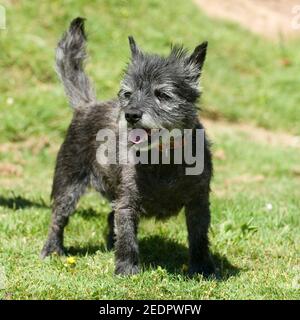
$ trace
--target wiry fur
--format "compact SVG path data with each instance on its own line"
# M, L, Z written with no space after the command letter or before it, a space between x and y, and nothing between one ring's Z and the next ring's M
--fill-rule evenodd
M84 19L78 18L73 20L68 31L67 31L59 42L56 51L56 70L64 86L66 94L69 99L70 105L75 108L83 105L95 103L96 101L94 90L91 85L89 80L85 74L83 68L83 64L86 57L86 49L85 51L86 37L84 31Z
M71 104L75 108L73 118L65 139L58 154L52 191L53 207L52 221L48 238L41 255L44 257L54 252L63 254L63 230L80 197L84 193L87 186L91 185L111 202L112 211L108 219L109 226L108 247L115 248L116 274L133 274L138 272L138 250L137 233L139 218L143 216L154 216L162 219L178 213L184 206L188 232L190 263L190 274L199 273L206 275L214 273L214 267L209 254L208 231L210 221L209 198L212 165L209 144L205 140L204 157L205 162L202 174L191 176L185 174L186 164L153 165L133 164L103 166L96 161L96 151L98 147L96 136L100 129L109 128L118 134L118 122L128 120L128 114L139 116L138 121L131 123L131 127L152 128L160 128L199 129L203 128L198 119L196 105L199 95L198 84L206 52L207 42L198 46L190 56L182 47L174 47L168 57L146 54L139 49L133 38L129 37L132 58L121 84L119 99L104 103L96 102L94 91L83 70L83 61L85 57L85 37L82 18L77 18L72 22L69 30L59 42L56 57L57 69Z

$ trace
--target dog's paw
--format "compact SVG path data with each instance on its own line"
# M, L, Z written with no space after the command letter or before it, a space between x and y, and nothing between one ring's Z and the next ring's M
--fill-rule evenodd
M139 268L138 265L130 263L131 262L125 261L118 261L116 264L115 274L120 275L125 275L123 276L129 275L133 275L138 273L139 272Z
M188 272L189 276L194 276L198 274L200 274L204 276L202 277L208 278L212 278L216 277L216 269L214 264L212 260L210 259L209 259L204 262L197 264L190 264Z
M53 254L56 254L60 256L65 255L65 253L62 245L60 245L56 242L52 241L47 241L42 250L40 256L41 259L43 259Z

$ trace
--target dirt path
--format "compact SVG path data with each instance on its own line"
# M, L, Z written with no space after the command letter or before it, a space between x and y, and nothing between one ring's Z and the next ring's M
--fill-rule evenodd
M300 0L208 0L193 0L207 15L218 18L233 21L254 32L269 38L278 39L287 37L300 36L300 25L296 30L293 24L297 23L300 24L300 16L297 20L296 13L292 10L296 10L296 6L300 7L300 1ZM296 11L300 14L300 8Z
M243 134L249 139L255 142L275 146L280 146L287 147L296 148L300 149L300 136L295 136L287 133L281 132L275 132L249 124L243 123L234 123L223 120L214 121L209 119L204 118L203 121L204 125L208 132L208 134L214 137L217 135L226 133Z

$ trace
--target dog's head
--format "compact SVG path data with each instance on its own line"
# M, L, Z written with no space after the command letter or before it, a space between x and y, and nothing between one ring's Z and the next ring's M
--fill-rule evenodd
M176 128L190 128L193 126L197 112L195 105L196 101L200 95L199 86L199 80L203 64L206 56L207 42L204 42L195 48L194 52L190 55L186 50L181 47L173 47L169 56L163 57L153 54L147 54L141 51L136 44L133 38L129 36L129 41L131 52L131 61L124 76L119 94L119 100L123 115L131 127L149 129L164 128L170 130Z

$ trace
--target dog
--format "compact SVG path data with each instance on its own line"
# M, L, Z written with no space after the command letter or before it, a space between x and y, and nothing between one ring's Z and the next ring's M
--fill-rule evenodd
M202 173L195 175L185 175L186 164L122 164L100 165L96 158L97 149L99 145L96 138L99 130L108 129L119 135L118 124L123 121L131 128L150 129L165 128L169 130L174 129L204 129L198 118L197 101L200 96L199 81L207 51L207 42L198 45L191 55L182 47L174 46L167 57L143 52L136 43L133 37L129 37L131 59L120 86L120 90L117 98L107 102L98 102L92 85L85 73L83 65L86 55L86 37L83 18L78 17L71 22L70 27L59 42L56 51L56 68L74 113L64 141L58 153L51 196L52 202L52 218L48 238L41 252L42 258L54 253L64 255L63 240L64 229L80 198L89 186L93 187L110 202L112 210L108 217L109 233L107 239L107 245L109 249L115 248L115 274L130 275L139 273L139 253L137 237L138 224L141 217L154 216L158 219L164 219L177 214L184 207L188 233L189 253L189 275L202 274L208 277L216 272L209 248L208 230L210 223L210 183L213 169L209 141L204 138L204 164Z

